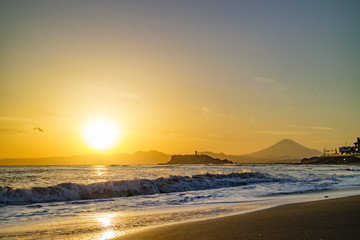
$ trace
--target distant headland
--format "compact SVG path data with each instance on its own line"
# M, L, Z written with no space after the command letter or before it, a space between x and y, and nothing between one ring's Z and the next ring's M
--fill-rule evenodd
M358 137L356 142L354 142L353 146L343 146L339 148L339 152L336 148L333 153L331 151L327 150L324 147L323 154L323 155L319 157L315 157L305 158L301 160L301 164L360 164L360 148L359 150L360 142L360 138Z
M335 156L328 155L319 157L304 158L301 162L301 164L360 164L360 156L348 155L341 155Z
M214 158L204 154L197 154L197 151L195 151L195 154L191 155L175 155L171 156L171 160L166 164L233 164L233 162L226 159L222 160L218 158Z

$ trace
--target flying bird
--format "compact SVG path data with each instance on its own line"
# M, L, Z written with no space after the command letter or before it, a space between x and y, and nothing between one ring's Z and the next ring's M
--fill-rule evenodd
M44 132L44 130L38 127L36 127L34 128L32 129L40 132Z

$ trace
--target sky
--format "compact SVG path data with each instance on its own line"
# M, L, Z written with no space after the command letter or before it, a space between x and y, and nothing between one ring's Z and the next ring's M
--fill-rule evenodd
M331 149L346 144L351 145L360 134L360 27L360 1L215 1L209 0L186 1L8 1L0 0L0 158L64 156L96 153L100 152L87 144L83 136L84 126L95 119L106 119L114 123L121 133L118 142L103 154L130 153L140 150L158 150L167 153L191 153L195 151L210 151L231 154L246 154L265 148L283 139L291 139L305 146L322 151L325 146Z

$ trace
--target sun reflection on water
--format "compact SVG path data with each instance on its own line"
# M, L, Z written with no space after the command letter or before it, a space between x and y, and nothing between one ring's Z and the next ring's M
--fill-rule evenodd
M94 172L97 176L101 176L105 174L105 171L107 171L107 166L99 165L95 165L97 166L93 166Z

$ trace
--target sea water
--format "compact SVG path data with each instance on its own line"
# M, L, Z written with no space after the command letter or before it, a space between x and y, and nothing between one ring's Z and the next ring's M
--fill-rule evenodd
M347 195L360 194L360 166L310 165L289 165L271 164L269 165L127 165L105 166L0 166L0 238L16 239L107 239L118 236L135 229L157 225L246 212L282 204Z

